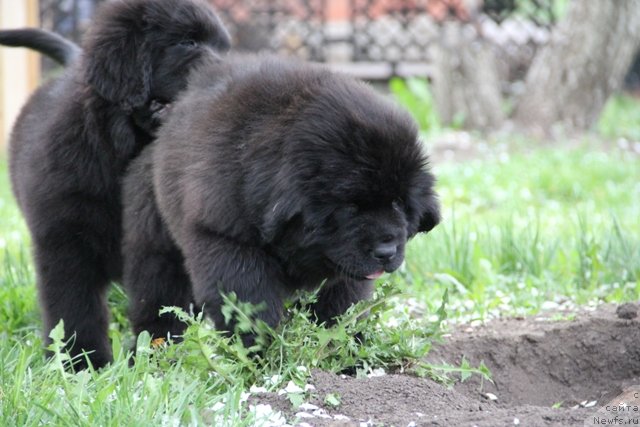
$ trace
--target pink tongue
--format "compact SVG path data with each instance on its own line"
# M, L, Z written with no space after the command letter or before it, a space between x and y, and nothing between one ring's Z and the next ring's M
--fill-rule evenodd
M380 270L380 271L375 272L369 275L365 276L368 280L369 279L373 280L379 278L384 272L384 270Z

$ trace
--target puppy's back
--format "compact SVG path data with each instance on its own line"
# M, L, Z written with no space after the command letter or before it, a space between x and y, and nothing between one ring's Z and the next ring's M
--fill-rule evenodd
M180 230L184 223L199 223L207 227L248 240L260 238L254 231L261 220L253 212L263 212L285 177L294 182L290 185L303 185L310 180L301 174L312 174L321 167L341 168L339 160L332 164L321 164L322 159L345 159L343 163L350 166L360 151L368 157L372 151L368 141L353 136L354 131L366 130L384 136L379 139L383 144L398 140L416 141L416 128L411 117L363 83L351 77L330 71L324 67L266 55L254 56L232 56L222 62L211 61L195 70L190 78L189 88L175 104L169 120L159 131L154 157L154 184L160 207L175 238L180 242ZM393 154L398 151L394 146L384 152ZM317 165L308 165L314 158L319 160ZM304 195L304 189L293 189Z

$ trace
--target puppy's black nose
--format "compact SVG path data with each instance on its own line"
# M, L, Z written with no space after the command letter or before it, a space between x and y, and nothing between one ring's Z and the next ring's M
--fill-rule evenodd
M372 251L372 256L382 263L386 263L387 262L396 255L397 249L396 243L391 242L386 243L380 243L376 245Z

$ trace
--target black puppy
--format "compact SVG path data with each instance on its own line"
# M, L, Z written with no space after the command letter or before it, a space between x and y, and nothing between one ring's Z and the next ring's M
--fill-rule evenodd
M205 310L220 328L228 328L221 313L222 293L235 292L241 301L267 305L258 317L274 327L282 316L283 299L299 289L314 289L326 280L314 309L319 322L330 321L354 303L370 296L374 280L384 272L392 272L403 263L405 242L417 233L430 231L439 221L439 206L414 121L408 114L359 81L322 68L270 57L242 57L200 67L190 80L189 87L175 104L167 122L159 130L158 137L131 165L124 182L124 282L130 296L132 325L136 333L147 329L155 337L180 334L184 328L172 315L158 316L160 307L174 305L187 308L192 301Z
M83 43L83 52L60 77L46 84L35 93L23 109L13 130L10 145L10 170L13 190L31 232L45 335L62 319L67 337L76 336L69 348L74 356L86 350L94 367L104 366L112 357L107 335L108 315L105 296L109 282L121 276L121 218L120 179L128 163L150 140L156 106L169 104L185 86L187 71L203 58L215 58L229 49L229 37L211 7L201 0L129 0L105 2ZM33 41L32 45L50 53L51 49ZM76 56L62 54L62 62L72 60ZM76 367L85 367L82 360Z

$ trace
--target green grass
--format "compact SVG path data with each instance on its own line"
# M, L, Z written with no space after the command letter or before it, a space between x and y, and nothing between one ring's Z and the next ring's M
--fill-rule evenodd
M389 89L395 99L405 108L409 111L416 120L419 126L423 131L427 131L432 135L444 130L437 112L436 105L427 80L419 78L410 78L406 79L396 78L392 78L389 83ZM461 126L464 118L460 117L457 124Z
M410 245L405 271L396 274L409 284L408 289L422 298L431 311L443 287L451 289L449 317L484 318L488 316L531 313L564 301L585 304L590 302L634 300L638 298L640 269L640 160L618 152L542 149L529 154L460 164L447 164L436 167L445 218L443 224L428 236L420 237Z
M637 97L633 97L624 95L618 95L609 99L605 106L598 123L597 129L599 133L608 138L614 139L621 138L629 139L636 142L640 141L640 101Z
M113 365L99 372L68 373L63 370L64 354L49 361L44 360L28 235L9 190L5 161L0 161L0 424L9 426L52 425L260 425L246 393L252 385L281 390L291 380L303 386L312 368L340 371L357 365L360 374L377 367L412 369L416 372L443 378L447 370L419 362L439 334L438 325L447 317L450 322L538 312L554 306L638 299L640 268L640 160L618 151L541 149L525 154L506 155L459 164L439 164L435 166L445 221L432 232L409 243L405 267L381 281L376 300L349 312L342 323L328 331L310 322L304 311L290 310L290 319L275 331L258 330L270 337L265 359L251 357L237 342L221 336L204 320L185 317L190 326L183 344L151 350L148 336L139 337L137 365L129 367L127 354L133 340L125 318L126 297L116 287L109 298L114 315L110 330L116 360ZM287 395L294 404L306 400L311 392L291 391ZM356 322L357 315L368 307L373 313L367 320ZM357 333L365 335L365 346L358 346L352 337ZM463 376L484 371L465 366ZM64 339L56 335L54 350ZM442 310L445 294L449 296L447 305Z

